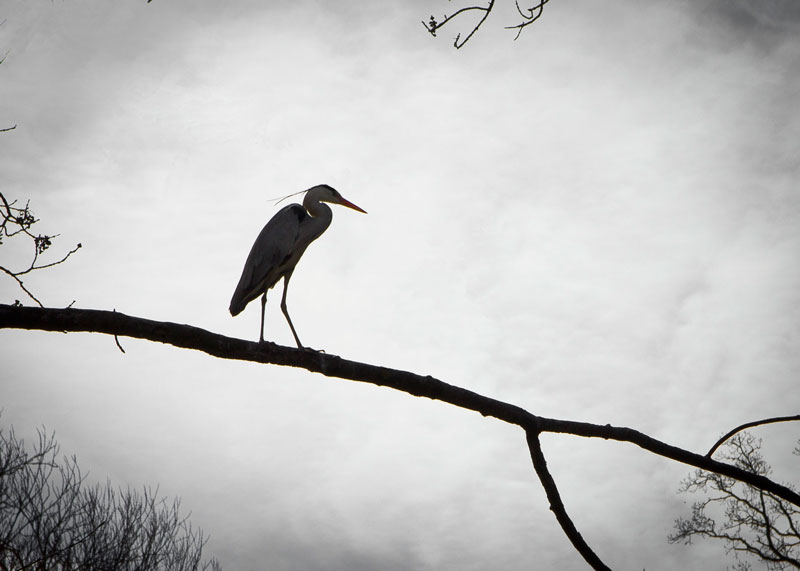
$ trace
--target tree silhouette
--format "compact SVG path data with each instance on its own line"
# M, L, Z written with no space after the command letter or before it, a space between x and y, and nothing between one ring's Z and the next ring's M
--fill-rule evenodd
M178 500L158 499L153 491L145 489L141 495L129 489L117 491L110 484L87 486L74 456L58 461L59 448L53 435L47 436L41 429L32 452L27 451L23 441L17 438L13 430L5 431L0 426L0 570L57 569L64 571L91 569L154 571L192 571L221 569L215 559L202 561L202 551L206 540L202 532L193 530L187 519L180 516Z
M737 561L735 568L744 571L751 568L745 555L752 555L765 562L769 571L779 571L789 568L800 568L800 510L796 505L774 496L770 493L719 474L698 470L683 481L679 489L681 493L702 494L705 498L693 504L691 519L678 518L675 523L676 532L669 536L669 541L690 543L694 537L703 537L723 541L727 552L735 554ZM773 470L759 452L762 441L749 433L743 432L733 436L725 445L725 452L722 457L749 472L768 477ZM719 524L715 518L720 511L725 520ZM800 444L795 453L800 455Z

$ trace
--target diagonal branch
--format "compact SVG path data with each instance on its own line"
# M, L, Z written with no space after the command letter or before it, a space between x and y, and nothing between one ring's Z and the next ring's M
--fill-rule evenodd
M19 278L17 274L0 265L0 270L8 275L16 281L21 289L35 302L42 308L44 307L40 300L33 295L24 285L23 281Z
M0 329L7 328L65 332L93 332L137 338L200 351L219 358L297 367L328 376L387 387L416 396L437 400L537 432L548 432L629 442L660 456L738 480L800 506L800 494L761 475L670 445L630 428L557 419L537 416L518 406L491 398L441 381L430 376L422 376L409 372L347 360L335 355L231 338L192 326L133 317L119 312L71 308L64 309L11 306L0 304Z
M554 480L548 470L546 461L542 451L538 433L528 429L526 436L534 468L546 493L550 506L560 526L574 547L594 569L599 570L610 571L610 568L606 566L588 545L569 517L564 506Z

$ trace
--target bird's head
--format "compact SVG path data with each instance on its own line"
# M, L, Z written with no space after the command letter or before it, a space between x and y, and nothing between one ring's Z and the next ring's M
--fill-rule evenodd
M366 211L342 197L338 191L332 187L326 184L321 184L308 189L304 201L314 202L318 201L341 205L366 214Z

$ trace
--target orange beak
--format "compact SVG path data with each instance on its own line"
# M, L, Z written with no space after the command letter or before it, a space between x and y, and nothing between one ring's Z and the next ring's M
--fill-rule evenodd
M340 205L353 209L362 213L367 214L367 212L361 208L354 204L343 198L341 198L341 202L339 202Z

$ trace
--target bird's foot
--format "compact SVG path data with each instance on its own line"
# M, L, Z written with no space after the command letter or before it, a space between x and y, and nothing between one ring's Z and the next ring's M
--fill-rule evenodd
M298 348L304 351L318 353L326 353L325 350L319 350L306 346L302 346Z

